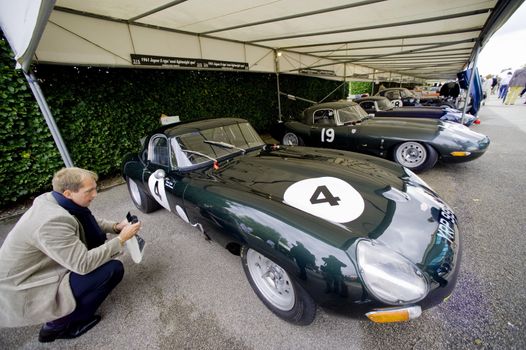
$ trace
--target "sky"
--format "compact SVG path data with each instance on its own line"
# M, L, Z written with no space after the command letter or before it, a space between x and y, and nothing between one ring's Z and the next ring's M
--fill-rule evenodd
M526 2L524 2L507 21L490 39L486 44L479 55L477 64L480 74L484 76L491 74L498 74L503 70L509 68L516 69L522 67L526 62Z

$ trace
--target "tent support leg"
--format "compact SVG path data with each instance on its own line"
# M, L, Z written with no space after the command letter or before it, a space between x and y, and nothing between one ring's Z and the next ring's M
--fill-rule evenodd
M66 167L72 167L74 166L68 151L59 131L54 119L48 106L41 89L35 76L31 71L27 74L24 70L25 79L27 80L35 98L44 117L58 149Z
M278 112L278 119L281 124L282 120L282 116L280 96L280 91L279 72L280 68L279 67L279 55L277 50L274 50L275 68L276 75L277 91Z

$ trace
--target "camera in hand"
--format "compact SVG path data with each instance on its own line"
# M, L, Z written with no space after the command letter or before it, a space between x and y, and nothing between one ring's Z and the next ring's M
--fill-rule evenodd
M132 215L129 211L126 216L128 222L132 224L134 224L138 222L138 217L136 215Z
M134 262L139 263L142 259L143 252L145 244L145 240L136 233L130 240L126 241L126 244ZM128 212L126 216L127 221L131 224L135 224L135 223L139 222L138 217Z

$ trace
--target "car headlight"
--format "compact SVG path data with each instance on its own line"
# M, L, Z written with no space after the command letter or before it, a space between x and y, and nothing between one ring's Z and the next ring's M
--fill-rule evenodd
M421 270L409 260L398 253L379 243L369 240L360 240L357 245L357 261L361 277L368 291L381 301L394 305L405 304L415 302L424 298L428 292L428 284L426 279Z

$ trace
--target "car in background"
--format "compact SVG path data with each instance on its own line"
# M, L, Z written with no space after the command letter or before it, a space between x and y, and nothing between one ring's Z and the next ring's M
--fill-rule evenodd
M240 256L244 272L255 293L272 312L286 321L302 325L310 324L315 317L317 305L351 316L366 316L374 322L391 322L404 321L418 317L424 309L437 305L448 298L455 286L460 265L462 239L454 212L430 187L411 171L396 164L375 157L339 150L265 144L247 121L239 118L220 118L162 126L145 137L139 152L125 157L122 170L133 203L143 212L147 213L163 207L232 253Z
M390 100L385 97L379 96L370 96L356 99L353 101L357 103L368 113L374 115L374 117L391 117L414 118L422 118L439 119L445 121L449 121L458 123L462 123L462 112L458 110L448 107L421 106L399 107L393 107ZM479 119L472 115L465 113L463 125L470 126L474 123L480 124Z
M435 98L439 96L440 95L439 91L440 87L436 86L418 86L413 89L413 92L419 99L424 98L428 98L430 97Z
M392 160L416 172L424 171L433 167L438 160L445 162L464 162L473 160L481 156L486 150L490 142L487 136L475 132L463 125L455 123L421 118L371 118L357 103L350 101L339 101L318 104L305 109L299 121L292 120L281 123L279 135L284 145L302 145L340 149L369 154Z
M414 93L410 90L406 88L399 87L397 88L387 88L379 91L373 96L382 96L387 98L392 102L393 107L412 106L433 106L448 107L455 108L455 106L452 102L438 97L434 97L420 98Z

